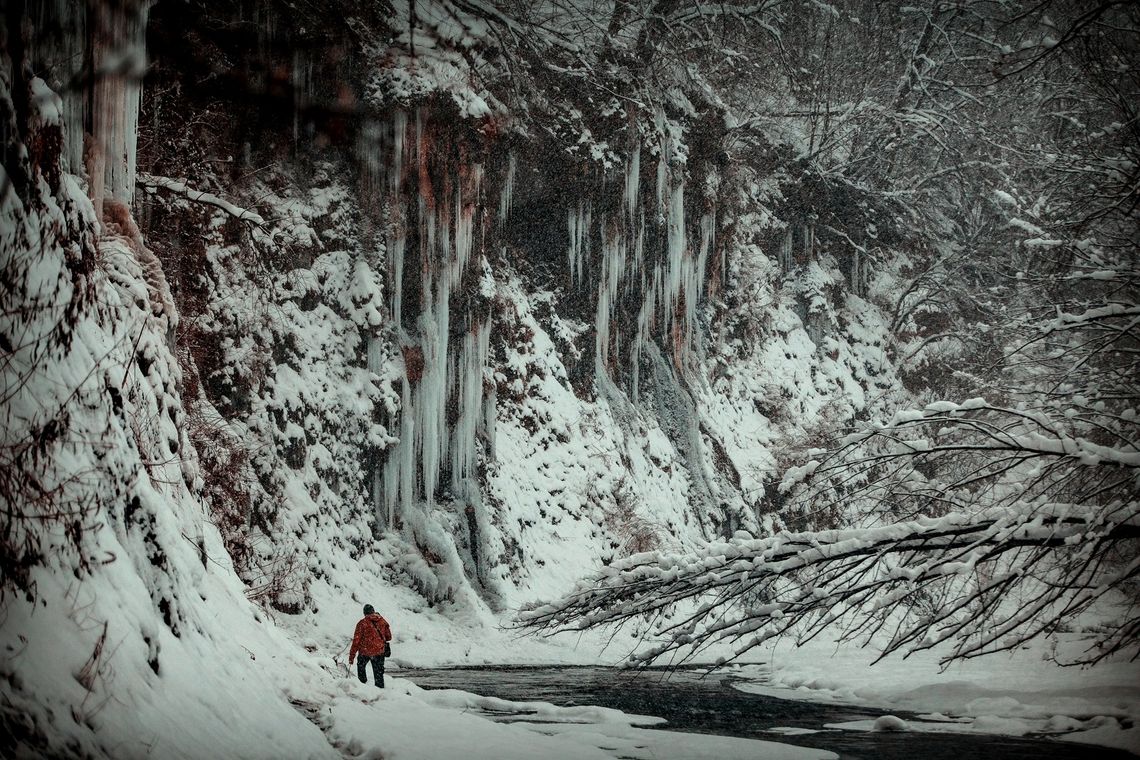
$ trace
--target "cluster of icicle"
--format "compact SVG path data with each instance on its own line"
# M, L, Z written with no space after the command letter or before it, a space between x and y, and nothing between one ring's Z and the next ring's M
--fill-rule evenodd
M483 203L484 167L476 162L460 168L456 181L449 183L429 175L429 152L438 149L430 143L422 111L412 116L399 111L384 129L383 155L368 163L385 175L387 268L390 317L418 366L409 366L402 381L398 444L388 455L382 470L376 472L372 494L380 524L393 525L397 514L406 514L407 507L418 502L434 505L445 474L450 473L449 494L472 504L479 503L479 489L475 479L479 439L485 441L487 456L493 456L495 394L484 382L491 328L490 317L473 310L453 314L452 299L470 267L486 268L481 255L476 255L476 211ZM419 277L420 305L413 324L405 333L405 277ZM515 163L511 159L497 205L501 222L510 212ZM373 371L380 371L383 351L369 351ZM408 173L413 173L419 193L406 192ZM452 319L463 320L462 331L452 337ZM416 224L415 244L409 245L408 227ZM456 410L449 421L448 408Z
M479 309L453 310L453 298L469 269L489 266L475 250L475 239L488 223L477 209L488 208L500 227L508 222L517 165L512 155L498 180L498 198L485 200L484 166L472 161L435 172L450 171L452 181L431 175L429 160L438 147L433 144L425 112L396 112L390 123L375 126L372 142L378 147L361 162L385 197L388 309L410 360L402 382L398 442L374 477L373 498L380 524L390 525L413 504L433 505L444 487L455 498L477 506L480 501L475 475L482 439L486 456L493 456L495 402L493 383L485 382L491 317ZM630 393L637 399L640 360L652 341L672 352L673 366L681 373L691 367L697 347L697 313L705 296L706 274L714 238L714 211L705 210L696 224L687 223L682 157L668 130L662 129L656 157L656 196L642 198L642 146L634 147L625 166L622 202L615 213L596 214L588 197L567 208L569 274L575 288L597 283L595 369L602 376L617 362L632 369ZM418 277L419 304L415 315L405 313L405 277ZM385 360L378 336L369 356L377 372ZM621 326L631 324L631 336Z
M630 392L636 402L639 391L639 364L647 342L655 338L672 350L675 369L685 372L694 356L698 307L705 297L706 270L713 244L715 216L711 210L702 214L695 235L691 235L686 220L684 177L674 166L674 137L662 129L656 176L656 197L647 202L641 196L641 144L632 150L625 167L623 196L619 219L599 218L596 225L590 201L583 201L568 213L569 250L568 254L571 279L577 287L583 287L590 264L596 265L597 296L595 316L595 370L603 374L614 361L627 362L632 372ZM640 304L633 336L624 336L614 325L619 299L628 300L629 295ZM663 251L646 250L647 225L663 226ZM591 258L591 238L602 242L596 262Z

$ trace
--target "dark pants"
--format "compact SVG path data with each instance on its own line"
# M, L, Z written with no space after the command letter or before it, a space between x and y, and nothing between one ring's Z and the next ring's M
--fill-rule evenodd
M386 658L382 655L370 656L362 655L358 655L357 660L357 672L359 680L363 683L367 683L366 667L370 661L373 665L373 669L376 686L384 688L384 662Z

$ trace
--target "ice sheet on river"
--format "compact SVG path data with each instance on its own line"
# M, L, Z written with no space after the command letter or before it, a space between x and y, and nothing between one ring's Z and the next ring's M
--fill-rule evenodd
M732 674L745 679L732 684L742 691L788 699L896 710L917 714L920 720L907 720L910 731L999 734L1013 736L1041 734L1140 753L1140 663L1119 661L1087 669L1061 668L1045 660L1048 653L1040 647L1022 649L1005 656L994 655L940 669L936 652L904 659L892 657L870 666L877 652L850 647L837 648L826 642L814 642L800 649L774 648L770 662L733 669ZM827 724L827 729L874 730L871 720Z

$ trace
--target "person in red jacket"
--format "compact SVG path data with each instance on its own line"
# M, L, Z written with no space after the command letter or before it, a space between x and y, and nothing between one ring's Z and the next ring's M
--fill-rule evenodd
M376 686L384 689L384 664L386 655L390 651L387 644L392 638L388 622L375 611L373 606L369 604L363 607L364 617L358 622L355 628L348 660L350 667L359 653L357 673L362 684L367 682L366 670L368 663L372 662Z

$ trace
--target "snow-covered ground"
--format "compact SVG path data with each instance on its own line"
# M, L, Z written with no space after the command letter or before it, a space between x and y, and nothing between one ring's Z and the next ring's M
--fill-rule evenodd
M75 717L75 728L104 745L118 737L117 757L140 757L159 749L165 758L278 757L493 758L548 756L552 758L825 758L831 753L767 742L660 731L652 718L585 706L562 708L540 703L511 703L456 690L426 691L416 685L415 667L461 664L619 664L635 643L630 630L609 641L606 631L541 639L498 627L495 615L415 608L411 592L377 587L373 602L390 621L396 638L385 691L357 681L345 666L346 650L360 609L347 594L316 588L319 613L269 619L233 604L231 581L206 573L199 588L205 598L194 623L206 631L176 637L160 629L152 645L162 650L162 674L151 673L135 650L147 646L130 620L145 613L145 602L124 610L123 621L111 620L104 659L95 661L94 679L111 683L113 698L105 704L84 704L81 679L89 652L74 653L57 634L71 629L67 611L49 605L26 619L8 618L4 639L22 642L21 669L83 707ZM975 732L1068 734L1063 738L1137 750L1135 722L1140 715L1140 666L1133 662L1083 670L1059 668L1043 660L1041 649L975 660L940 671L934 656L887 659L872 666L873 652L816 642L799 649L785 645L757 650L755 663L732 668L742 690L787 698L875 707L908 714L907 729ZM96 580L72 593L74 617L97 596L116 596L115 590ZM818 729L873 730L870 723L822 725ZM129 572L103 576L108 581L130 584ZM39 721L39 707L28 705L28 715ZM72 718L57 714L49 721L70 723Z
M249 605L234 604L234 577L205 572L198 582L201 604L181 635L147 624L149 601L126 563L114 563L114 569L78 586L42 574L40 592L69 604L12 605L3 629L0 675L12 688L3 689L3 707L24 714L26 734L0 743L6 757L218 758L502 758L694 758L804 760L834 758L834 753L754 740L669 732L648 728L660 720L602 708L511 702L456 690L424 691L401 665L478 660L560 662L586 654L531 638L517 640L472 618L466 630L435 615L385 608L396 628L396 652L384 691L360 682L345 666L345 649L358 611L346 603L315 616L282 619L279 626ZM95 625L94 614L112 597L125 602L104 629ZM294 641L289 630L307 622L326 629L320 640ZM99 641L93 652L73 646L74 626L86 626L84 642ZM161 654L161 666L148 667L147 648Z

